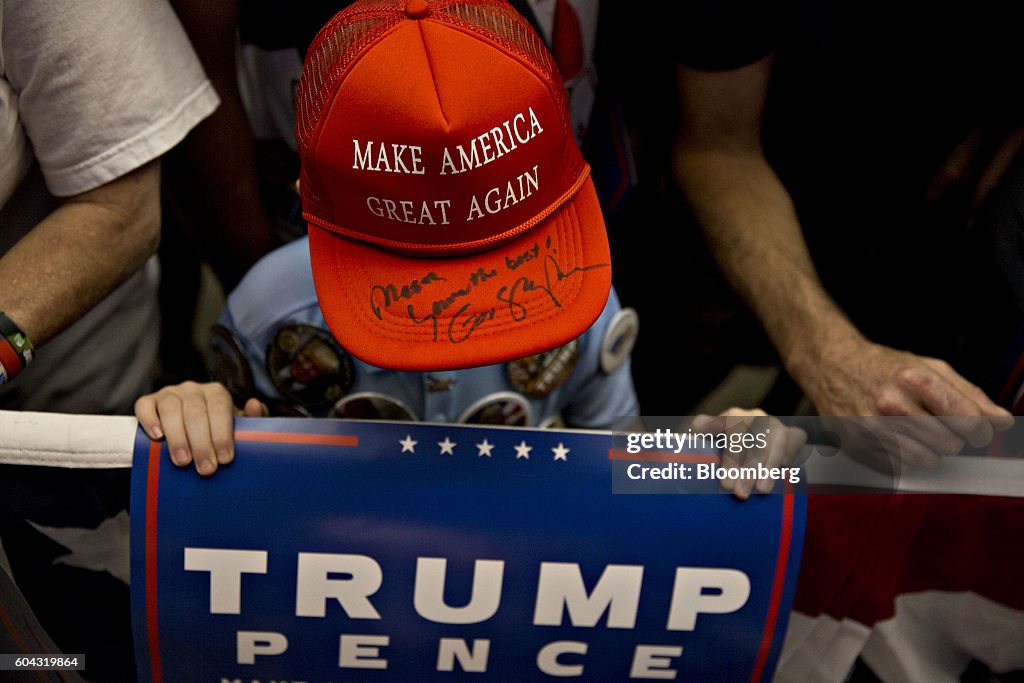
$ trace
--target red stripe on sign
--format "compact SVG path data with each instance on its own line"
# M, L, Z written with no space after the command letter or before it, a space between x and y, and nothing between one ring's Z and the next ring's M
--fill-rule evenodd
M145 537L145 598L147 633L151 682L162 683L162 670L160 654L157 612L157 509L161 452L161 442L150 442L147 476Z
M235 441L244 441L268 443L305 444L354 447L358 446L358 437L353 435L338 435L295 433L266 432L246 430L235 430Z
M760 680L774 639L774 634L784 587L792 537L794 499L790 484L787 491L784 495L778 554L770 601L760 648L750 679L752 683Z
M622 460L638 462L662 462L685 463L716 463L720 460L717 455L699 453L646 451L634 454L623 450L609 449L608 454L609 460Z

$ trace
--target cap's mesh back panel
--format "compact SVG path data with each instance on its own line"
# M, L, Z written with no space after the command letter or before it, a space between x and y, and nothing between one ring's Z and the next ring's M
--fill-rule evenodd
M402 8L405 4L391 0L367 0L356 3L334 17L321 29L308 50L297 95L296 112L296 137L299 148L305 150L338 80L361 49L403 18Z

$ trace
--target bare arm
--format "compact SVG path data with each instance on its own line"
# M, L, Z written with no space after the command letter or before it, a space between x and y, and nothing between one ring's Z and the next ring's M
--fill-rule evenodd
M154 161L91 191L62 199L59 206L0 258L0 308L14 320L38 347L84 315L104 297L135 272L156 249L160 236L159 161Z
M761 122L772 59L768 58L731 72L704 72L679 65L678 74L682 125L674 150L675 178L689 201L727 278L759 317L785 365L823 415L995 415L1000 423L1009 415L941 361L917 356L873 343L862 336L824 290L811 261L790 196L764 157L761 145ZM986 435L973 433L960 435L975 441Z
M769 58L729 73L705 72L679 66L679 82L683 122L674 152L676 177L705 232L715 256L729 280L760 317L787 366L802 364L801 357L811 353L806 344L815 334L828 329L835 338L859 336L822 287L809 256L790 197L765 158L761 146L760 122L771 64Z

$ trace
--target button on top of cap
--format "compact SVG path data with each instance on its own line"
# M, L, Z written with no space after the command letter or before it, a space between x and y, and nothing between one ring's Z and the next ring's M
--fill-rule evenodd
M420 19L426 17L429 13L429 6L426 0L408 0L405 7L405 12L408 18L413 19Z

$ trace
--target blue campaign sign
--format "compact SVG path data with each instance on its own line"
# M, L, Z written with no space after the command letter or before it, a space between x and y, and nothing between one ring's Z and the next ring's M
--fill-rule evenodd
M140 430L136 443L132 495L132 603L140 679L163 683L228 683L543 679L547 678L770 681L793 597L804 529L804 497L793 494L759 496L742 503L727 495L613 495L611 434L430 424L288 419L241 419L236 422L237 460L207 480L172 464L162 444L152 444Z

